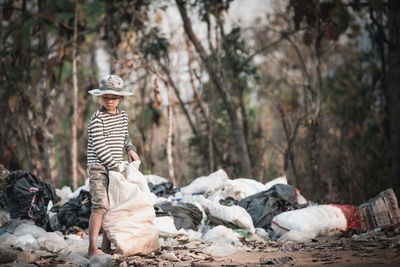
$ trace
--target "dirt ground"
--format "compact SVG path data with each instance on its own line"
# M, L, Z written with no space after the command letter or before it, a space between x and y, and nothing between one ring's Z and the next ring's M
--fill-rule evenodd
M317 238L305 243L296 243L290 242L282 243L275 241L265 241L261 239L252 240L242 239L243 246L235 253L222 257L211 256L203 251L212 244L201 241L189 241L179 236L164 237L165 241L160 250L149 255L124 257L115 255L113 257L112 266L195 266L199 267L214 266L256 266L277 265L286 266L290 265L299 266L324 265L341 266L400 266L400 227L392 227L378 231L374 231L362 234L356 234L352 232L344 232L326 237ZM6 252L0 250L0 266L16 266L15 263L22 264L35 264L33 266L77 266L70 263L65 255L41 251L31 252L22 251ZM8 261L3 261L8 257Z
M245 251L239 251L226 257L206 257L203 259L193 259L185 260L185 257L180 257L188 248L190 253L196 254L196 250L191 249L184 246L168 247L163 247L161 253L153 258L145 257L128 257L123 260L127 265L144 266L152 265L157 266L252 266L279 265L293 265L297 266L320 265L347 266L358 266L362 265L373 266L377 265L392 266L400 266L400 228L392 228L385 231L375 232L352 236L348 233L337 234L332 236L314 239L306 243L281 243L274 241L263 242L257 241L253 241L243 242L247 248ZM178 261L170 261L163 259L162 255L172 251L180 260Z

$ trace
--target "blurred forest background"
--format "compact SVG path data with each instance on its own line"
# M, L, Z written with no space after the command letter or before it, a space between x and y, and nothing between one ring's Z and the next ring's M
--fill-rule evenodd
M110 73L124 77L126 89L135 92L135 96L124 100L121 107L129 113L130 133L142 162L141 171L145 174L153 173L170 179L178 186L184 186L195 178L222 168L233 178L251 178L264 183L283 175L287 176L289 184L298 187L306 198L318 202L360 204L389 187L393 187L399 198L400 180L400 132L399 60L400 14L399 1L369 0L293 0L289 1L179 0L138 0L134 1L78 0L2 0L1 5L0 78L1 94L0 161L8 170L25 169L59 188L64 185L81 186L86 180L87 121L99 105L98 99L88 94L88 90L97 88L101 76ZM240 12L240 6L259 5L265 12L260 16ZM154 99L154 78L158 79L163 98L163 106L156 106ZM249 23L241 23L240 16L251 18ZM236 7L236 19L232 18L231 7Z

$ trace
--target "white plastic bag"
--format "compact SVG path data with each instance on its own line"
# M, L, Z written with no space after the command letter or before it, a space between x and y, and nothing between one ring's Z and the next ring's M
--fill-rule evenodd
M215 203L211 201L206 199L202 196L198 196L197 200L203 207L206 210L213 216L223 221L231 223L239 228L248 229L251 233L255 233L255 230L252 219L248 212L243 208L239 206L225 206L218 203Z
M9 248L13 246L15 247L18 242L18 238L15 236L7 232L1 235L0 236L0 247L5 248Z
M30 234L24 234L26 235L21 235L17 237L17 240L15 246L20 248L23 250L35 249L39 249L40 248L37 243L37 240Z
M55 190L58 197L59 196L61 198L60 203L61 206L68 202L72 196L72 192L71 187L67 186L64 186L60 189L56 188Z
M209 241L213 243L223 243L235 245L242 245L238 238L237 234L235 234L233 230L222 225L219 225L215 227L206 232L202 237L203 240Z
M275 233L281 236L280 241L286 241L290 240L299 242L314 238L318 236L325 236L332 232L343 230L346 230L347 226L347 220L341 209L337 207L329 205L315 205L300 209L281 213L272 219L271 227Z
M46 232L45 234L40 237L40 238L36 240L41 249L44 249L53 252L59 252L64 249L68 247L67 243L65 242L64 238L55 232Z
M257 193L266 190L266 186L263 184L257 181L252 179L243 178L239 178L237 179L231 180L227 180L224 185L223 195L226 199L226 197L231 197L235 199L236 200L240 200L246 197Z
M199 177L194 180L188 185L184 187L181 188L180 192L184 195L188 195L198 193L208 193L220 188L222 188L224 184L229 178L227 174L224 170L221 169L207 176L203 176Z
M128 256L136 254L147 254L159 249L158 232L154 224L155 213L153 207L154 199L154 195L150 193L146 180L138 169L138 162L133 162L126 165L126 177L121 173L109 171L109 190L110 210L104 215L103 222L103 228L106 233L108 238L113 242L116 247L116 253L124 256Z
M13 234L18 237L19 236L23 236L27 234L28 234L32 235L34 239L36 239L40 237L46 233L46 231L42 228L35 225L26 223L22 223L16 228Z

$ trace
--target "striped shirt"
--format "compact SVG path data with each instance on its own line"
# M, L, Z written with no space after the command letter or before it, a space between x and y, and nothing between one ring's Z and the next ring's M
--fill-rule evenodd
M116 114L107 113L103 106L93 114L88 123L88 141L87 158L88 166L92 164L100 164L109 169L117 167L120 162L123 161L123 148L127 152L131 150L137 151L133 145L129 136L128 127L128 117L126 113L118 108Z

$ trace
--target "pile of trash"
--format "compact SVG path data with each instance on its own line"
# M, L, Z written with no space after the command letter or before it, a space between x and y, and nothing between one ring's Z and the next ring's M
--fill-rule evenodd
M165 248L172 244L187 243L208 244L201 247L203 253L214 257L225 256L246 248L246 240L286 242L306 242L317 237L352 229L366 232L374 229L400 224L400 212L395 194L390 188L360 206L331 204L327 205L320 205L308 202L301 194L299 190L288 184L286 177L279 177L265 184L248 178L230 179L225 171L221 169L206 176L198 177L186 186L178 188L165 178L155 175L144 175L127 165L126 173L135 172L135 181L129 181L136 186L131 188L119 193L118 198L109 199L114 202L112 210L118 215L110 215L103 226L104 230L117 246L116 251L123 255L148 254L156 248ZM74 192L67 185L59 189L41 180L30 172L22 171L13 171L0 177L2 204L0 214L0 250L5 249L19 248L25 251L44 251L62 254L72 263L83 266L90 263L87 258L88 238L87 231L91 208L91 200L88 181ZM150 240L147 245L153 249L139 251L124 247L126 237L115 233L115 228L133 229L130 237L139 235L141 230L137 226L145 223L152 229L146 233ZM141 202L133 201L128 195L135 191ZM125 183L123 176L110 183ZM118 203L124 203L124 209L119 208ZM129 219L121 220L121 214ZM115 225L117 220L124 224ZM145 215L139 219L138 213Z

